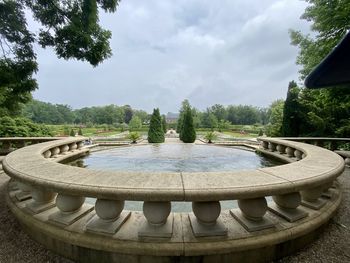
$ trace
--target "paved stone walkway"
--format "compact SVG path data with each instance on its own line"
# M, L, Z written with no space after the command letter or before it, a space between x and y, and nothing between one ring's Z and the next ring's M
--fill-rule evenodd
M341 263L350 262L350 169L348 168L339 179L344 191L343 194L343 201L337 214L330 222L324 231L320 234L320 238L308 247L292 256L280 260L279 263L315 262L334 263ZM40 263L45 262L72 263L72 261L59 256L50 251L46 250L43 246L30 239L21 229L19 224L12 215L5 203L4 192L5 194L5 186L9 179L0 169L0 262L15 263Z

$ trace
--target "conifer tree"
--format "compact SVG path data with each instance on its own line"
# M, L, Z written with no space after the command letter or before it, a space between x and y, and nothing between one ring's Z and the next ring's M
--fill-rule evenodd
M299 104L298 100L299 90L297 86L296 82L293 81L289 82L289 83L286 101L285 101L284 105L283 114L282 131L282 135L285 137L295 137L299 136L300 121L299 114Z
M162 126L164 133L164 135L167 131L167 126L166 119L165 115L162 115Z
M165 139L164 135L164 131L163 131L161 118L160 113L158 108L153 110L153 113L151 117L149 130L148 133L148 142L151 143L163 143Z
M182 130L180 134L180 139L185 143L192 143L195 141L196 137L196 132L194 127L193 120L192 112L190 107L187 107L184 114L183 121Z

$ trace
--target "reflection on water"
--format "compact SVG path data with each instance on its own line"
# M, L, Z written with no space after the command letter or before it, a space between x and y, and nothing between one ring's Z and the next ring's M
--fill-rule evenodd
M69 164L75 166L94 169L114 171L156 171L179 172L201 172L251 170L263 167L274 166L282 163L267 159L253 152L227 147L187 144L156 144L154 145L141 145L137 146L116 148L93 153L81 159L77 160ZM172 212L188 212L192 211L191 202L172 202ZM134 201L125 201L125 209L137 211L142 210L142 202ZM222 209L228 209L237 207L237 201L220 201ZM94 204L95 199L88 197L87 202Z
M228 147L211 146L205 145L181 144L157 144L155 145L146 145L116 148L93 153L84 158L74 162L76 166L102 170L119 171L157 171L180 172L198 172L250 170L280 164L265 158L252 152Z

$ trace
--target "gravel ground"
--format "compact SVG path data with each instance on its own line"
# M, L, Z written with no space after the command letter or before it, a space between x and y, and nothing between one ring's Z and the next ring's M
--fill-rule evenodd
M316 241L306 248L293 255L278 261L279 263L310 262L341 263L350 262L350 169L348 168L339 179L343 189L343 201L338 212L328 225L325 230ZM19 224L11 214L5 203L4 193L5 191L5 185L8 180L7 176L0 172L0 262L32 263L50 262L71 263L73 262L57 255L52 252L47 250L41 245L30 239L21 229Z

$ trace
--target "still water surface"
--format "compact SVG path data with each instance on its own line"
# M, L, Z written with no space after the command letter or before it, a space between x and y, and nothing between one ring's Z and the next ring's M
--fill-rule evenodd
M206 145L182 144L156 144L152 145L139 145L127 147L122 147L95 152L70 164L75 165L96 170L120 171L177 172L202 172L225 171L232 171L253 170L258 168L279 165L280 163L268 159L253 152L230 147L226 147ZM172 212L187 212L192 210L190 202L172 202ZM132 210L142 210L142 202L130 201L125 201L125 209ZM222 209L229 209L237 206L236 201L220 201ZM88 199L87 202L94 202L94 199Z

